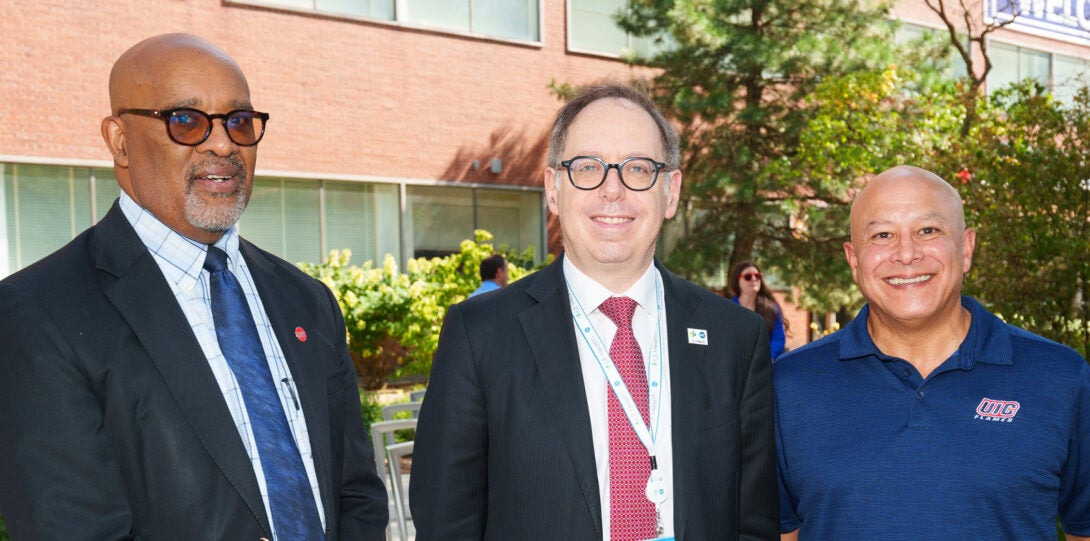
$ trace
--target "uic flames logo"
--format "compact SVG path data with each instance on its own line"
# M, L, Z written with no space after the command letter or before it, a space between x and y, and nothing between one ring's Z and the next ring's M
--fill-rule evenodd
M1016 415L1020 408L1019 402L1015 401L1008 401L992 399L984 397L976 409L977 418L988 418L988 420L999 420L1008 421Z

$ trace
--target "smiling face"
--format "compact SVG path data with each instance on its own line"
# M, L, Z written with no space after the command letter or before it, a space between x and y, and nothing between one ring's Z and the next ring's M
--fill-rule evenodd
M870 182L853 203L851 215L851 242L845 244L845 251L854 279L870 306L871 323L887 327L945 325L961 315L960 295L963 275L970 269L976 232L965 228L962 206L956 191L940 178L920 168L899 167L883 173Z
M592 278L617 292L627 289L649 267L654 255L655 244L664 219L672 217L676 211L681 182L681 171L661 171L653 187L645 191L631 191L622 184L616 169L611 169L604 183L594 190L579 190L572 185L564 168L545 170L544 184L549 210L559 217L566 256L578 268ZM660 162L664 160L660 131L651 116L636 104L624 99L605 98L590 103L575 118L568 130L562 154L565 160L575 156L595 156L609 163L619 163L629 157L648 157Z
M162 119L131 114L117 115L119 108L162 109L189 107L213 114L251 108L248 84L236 63L219 48L195 36L172 34L149 39L133 47L118 60L111 75L110 93L114 115L103 120L103 135L114 156L117 179L122 189L140 205L178 233L203 243L213 243L238 219L248 203L255 169L257 146L242 147L229 140L221 120L214 120L210 137L194 148L171 141Z

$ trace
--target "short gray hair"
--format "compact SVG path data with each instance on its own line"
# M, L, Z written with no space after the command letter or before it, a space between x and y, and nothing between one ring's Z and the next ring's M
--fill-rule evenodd
M621 83L605 83L585 89L561 108L558 113L551 129L550 144L547 160L550 167L559 168L569 128L580 112L591 103L602 99L615 98L631 101L649 114L659 128L667 171L677 170L680 165L680 157L679 138L674 127L647 95L632 87Z

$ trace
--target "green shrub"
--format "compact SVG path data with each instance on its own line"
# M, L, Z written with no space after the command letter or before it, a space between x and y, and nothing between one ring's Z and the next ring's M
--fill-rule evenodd
M463 240L458 253L439 258L408 260L406 273L401 272L393 255L386 254L381 268L375 268L371 260L357 266L350 265L350 250L333 250L323 264L299 264L302 270L325 283L333 292L344 314L349 350L365 389L381 388L390 377L401 377L411 374L428 374L443 318L448 307L465 299L479 284L479 266L481 261L494 253L491 233L477 229L474 240ZM514 281L531 271L518 265L533 261L534 255L531 249L521 253L511 252L505 254L511 265L509 269L510 280Z

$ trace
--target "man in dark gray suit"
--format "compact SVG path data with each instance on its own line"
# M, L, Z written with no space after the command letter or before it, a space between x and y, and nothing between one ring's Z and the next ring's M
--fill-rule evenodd
M102 121L102 133L115 161L115 173L123 193L105 217L62 249L0 282L0 509L13 540L127 539L180 540L381 540L388 521L387 501L362 422L354 368L347 352L342 315L330 291L289 264L239 238L235 224L250 199L258 144L269 116L253 110L247 82L238 65L220 48L194 35L172 34L153 37L132 47L118 59L110 76L111 115Z
M621 84L592 87L562 108L554 124L544 183L548 207L560 220L565 254L552 265L495 293L456 305L447 314L419 420L410 493L418 540L678 540L777 539L778 531L770 357L764 320L723 298L671 274L654 259L655 244L664 220L675 215L681 186L677 134L648 98Z

